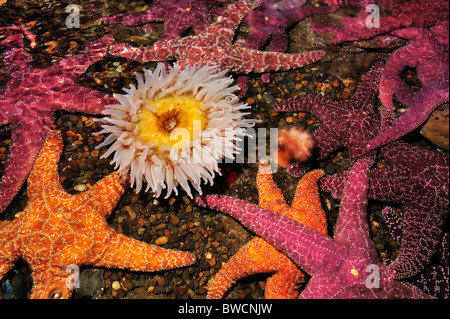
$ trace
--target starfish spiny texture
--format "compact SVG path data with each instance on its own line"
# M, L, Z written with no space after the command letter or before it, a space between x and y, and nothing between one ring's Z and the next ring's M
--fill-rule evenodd
M365 158L356 162L349 177L336 226L334 230L334 238L329 237L303 225L289 218L264 209L256 205L228 197L213 195L195 199L198 204L219 210L236 218L244 225L272 244L279 250L286 254L290 259L305 271L312 276L304 290L300 293L300 298L431 298L412 284L398 281L391 277L385 265L380 262L375 246L370 237L366 214L368 179L368 172L371 160Z
M99 18L105 22L114 24L121 23L130 26L142 25L157 21L164 21L164 31L161 35L158 41L166 40L184 36L187 31L192 28L195 34L198 34L211 24L212 20L212 13L208 10L217 2L232 2L227 0L176 0L164 0L156 3L149 8L141 12L133 13L126 13L110 16L103 16Z
M341 17L340 21L342 25L338 27L333 25L318 23L311 23L312 29L318 33L331 32L335 35L334 39L330 40L332 42L362 40L363 39L370 39L380 35L385 35L395 30L411 27L430 27L438 25L443 27L448 30L449 22L449 4L448 0L413 0L409 1L399 0L365 0L360 2L361 10L356 17ZM379 23L378 27L375 23L374 17L377 13L375 10L383 12L382 16L378 11ZM324 0L320 0L323 2L336 4L336 1ZM366 7L371 4L373 7ZM378 6L378 8L374 4Z
M378 90L378 85L383 69L383 62L377 62L366 75L364 79L351 99L346 102L339 102L317 95L306 95L287 99L278 103L273 106L273 110L279 112L307 112L312 114L323 123L312 133L316 143L317 155L317 160L321 160L327 157L332 152L342 147L346 147L349 152L351 166L357 160L362 157L367 157L374 158L376 152L365 149L366 143L376 137L379 131L381 123L379 115L375 112L375 107ZM289 170L296 175L301 175L306 169L299 166L295 167L291 166Z
M445 232L436 252L425 269L418 274L408 279L408 281L412 283L431 296L441 299L449 299L450 291L449 282L450 284L449 263L449 232ZM395 241L401 245L402 241L402 218L394 209L387 207L382 211L386 223Z
M268 50L272 52L287 52L289 40L288 38L287 29L302 20L310 16L335 12L339 6L324 7L303 6L306 0L265 0L255 10L249 11L243 20L243 22L251 26L252 30L247 39L241 46L256 50L262 50L264 46L268 43ZM242 76L238 79L240 88L244 87L248 79L248 76ZM263 81L269 83L269 74L263 74ZM239 93L242 98L245 94L245 89Z
M59 110L66 110L72 112L83 112L91 114L100 114L107 104L117 104L117 100L106 94L82 86L76 83L78 78L91 64L102 59L105 55L108 47L114 40L110 35L93 42L81 53L71 57L57 61L55 66L44 69L31 67L31 58L23 49L21 38L26 29L22 27L6 27L7 36L5 41L7 50L4 54L5 68L10 74L7 84L0 88L0 126L10 123L12 124L12 143L5 173L0 184L0 214L5 209L20 189L31 170L38 152L44 143L46 134L55 118L55 112ZM19 45L14 48L13 43Z
M439 242L441 240L444 222L449 210L449 156L440 152L420 148L398 141L381 148L381 154L389 165L385 167L372 169L369 176L369 187L368 198L401 205L402 215L401 227L396 227L397 238L401 237L401 246L400 255L388 266L393 278L399 279L413 276L422 270L429 262L436 250ZM340 174L324 177L320 182L321 189L331 192L334 197L341 198L343 187L347 184L348 171ZM394 212L385 209L385 214L393 214ZM388 215L388 220L393 220Z
M42 148L28 179L28 202L23 212L17 214L13 221L0 221L0 279L13 267L17 259L22 258L27 261L33 273L33 286L31 298L68 298L71 294L72 289L70 285L71 274L70 270L83 265L91 265L95 267L122 268L138 271L153 271L191 265L196 259L191 253L168 250L136 240L115 232L106 221L125 190L118 173L112 173L99 181L88 191L74 195L69 195L60 184L57 163L62 152L63 145L61 135L56 131L49 131L45 143Z
M255 237L238 251L221 269L209 283L208 298L221 298L234 282L246 276L258 273L273 273L267 280L265 291L265 298L270 299L292 299L298 297L298 285L305 280L305 276L290 259L263 239L259 237ZM308 173L299 181L294 199L291 206L287 204L280 190L275 184L268 164L261 164L257 176L257 185L259 193L259 201L260 207L288 217L325 235L327 230L325 213L322 208L317 182L325 173L321 170L315 170Z
M220 70L227 70L231 72L246 73L255 72L260 73L272 70L286 70L303 66L315 62L325 55L325 51L313 51L300 54L292 54L258 51L236 46L232 42L235 31L245 14L259 4L261 0L252 1L242 0L228 6L222 15L217 21L209 26L198 35L155 42L151 47L143 48L134 48L124 44L113 45L110 52L115 55L143 62L150 61L163 61L177 59L179 69L183 71L187 66L200 65L218 65Z
M367 145L370 150L399 139L425 122L434 109L449 99L449 50L438 42L437 35L441 39L440 32L434 34L432 30L421 28L407 28L394 31L390 34L409 40L409 44L394 51L388 59L380 84L380 98L384 106L392 110L396 107L392 101L394 91L397 98L407 109L394 125L384 131ZM422 84L422 88L415 92L406 85L401 78L402 71L407 67L414 67ZM440 31L440 26L433 29Z

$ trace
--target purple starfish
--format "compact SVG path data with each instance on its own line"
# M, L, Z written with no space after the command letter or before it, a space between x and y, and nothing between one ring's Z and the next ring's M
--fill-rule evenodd
M449 283L450 279L449 270L449 233L445 232L436 252L432 258L431 262L426 267L426 268L417 275L407 280L412 283L428 294L436 298L445 299L449 299L450 290ZM401 245L402 241L402 218L390 206L381 211L395 241Z
M396 140L413 130L425 122L434 109L449 99L449 50L440 44L431 30L442 29L438 26L430 30L423 28L407 28L394 31L390 34L409 40L409 44L394 51L388 59L380 84L380 98L383 104L391 110L395 109L392 99L394 91L399 101L407 108L405 113L400 117L396 123L367 144L368 149L373 149ZM410 89L401 79L402 71L408 67L414 67L423 86L416 92Z
M317 95L309 95L301 96L284 100L274 105L273 110L279 112L307 112L313 114L322 124L312 133L316 143L317 160L325 159L332 152L342 147L346 147L349 151L350 165L362 157L375 158L376 152L365 148L366 143L378 135L381 123L380 116L375 112L375 107L378 90L378 85L383 69L383 62L377 62L366 75L353 96L348 102L339 102ZM290 166L288 169L292 175L303 175L308 167L294 166Z
M5 124L12 123L12 142L6 170L0 184L0 212L3 212L20 189L31 170L38 152L45 140L46 134L55 118L55 111L60 110L65 110L73 112L84 112L92 114L100 114L107 104L117 104L117 100L101 92L83 87L76 83L79 76L93 63L102 59L105 55L108 47L114 40L110 35L91 43L85 50L75 56L57 61L55 65L46 69L31 68L31 57L23 50L22 35L26 28L14 26L6 28L7 35L4 41L7 50L4 54L5 68L10 74L7 84L0 88L0 126Z
M428 27L438 25L442 26L448 30L449 22L449 4L448 0L413 0L409 1L399 0L364 0L360 5L362 9L356 17L340 17L342 26L337 26L319 23L312 23L311 26L313 30L319 33L331 32L336 36L330 42L350 41L368 39L384 34L389 33L394 30L411 27ZM379 25L375 24L372 18L376 13L372 7L366 7L373 4L377 5L385 15L379 18ZM335 1L329 0L320 2L335 3Z
M448 214L449 204L449 156L440 152L420 148L398 141L381 148L381 155L390 164L386 167L372 169L369 176L369 187L368 198L401 205L402 215L401 227L393 227L394 236L401 239L401 247L400 254L391 264L389 268L393 273L393 277L397 279L410 277L421 271L429 262L436 250L442 235L445 219ZM342 198L342 190L346 184L349 173L345 172L340 174L324 177L320 182L321 189L332 193L333 197ZM393 210L384 210L387 220L392 224L394 214Z
M269 42L268 50L274 52L287 52L289 40L286 30L298 22L310 16L334 12L338 10L338 6L328 7L324 7L302 6L307 0L265 0L259 7L252 11L248 12L243 21L253 28L247 39L241 46L251 49L260 50ZM239 87L245 87L249 76L241 76L238 80L240 83ZM263 74L263 82L269 83L269 74ZM241 90L239 94L242 98L245 94L245 90Z
M436 262L430 265L421 273L410 279L412 283L431 296L442 299L449 299L450 292L449 281L450 274L449 273L450 269L449 264L449 237L448 232L445 234L435 257Z
M159 41L181 37L191 28L197 35L212 23L212 14L209 10L216 2L231 2L234 0L163 0L155 2L153 6L141 12L133 13L126 13L110 16L101 16L100 19L108 23L116 24L121 23L128 26L145 25L151 22L160 21L164 21L164 31L158 40Z
M218 65L220 70L245 73L256 72L262 73L272 70L286 70L303 66L315 62L325 55L325 51L313 51L300 54L291 54L253 50L233 45L232 41L237 27L246 13L258 5L262 0L251 1L247 0L242 0L228 6L222 15L217 21L209 26L198 35L160 41L149 47L143 48L134 48L124 44L114 45L110 52L115 55L143 62L150 61L162 61L178 59L178 66L181 71L188 66L199 65Z
M366 214L368 179L368 170L372 160L365 158L356 162L352 169L345 190L338 219L334 231L334 239L320 233L296 222L284 216L265 210L254 204L228 197L214 195L195 199L198 204L219 210L236 218L244 225L284 253L295 263L305 271L312 276L306 287L300 294L301 298L431 298L412 284L399 282L393 277L391 271L384 265L380 261L374 244L370 237Z

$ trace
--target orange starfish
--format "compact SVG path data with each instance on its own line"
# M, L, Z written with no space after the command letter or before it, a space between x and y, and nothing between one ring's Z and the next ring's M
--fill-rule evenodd
M28 179L28 202L23 212L17 214L13 221L0 221L0 279L13 267L17 259L22 258L27 261L32 271L34 285L30 298L67 298L71 295L74 275L71 271L82 265L91 265L95 267L122 268L138 271L153 271L191 265L196 259L191 253L168 250L136 240L115 232L107 223L106 220L125 191L121 176L117 173L113 173L100 180L86 192L74 195L67 194L60 183L57 166L63 147L62 139L58 131L49 131L46 141Z
M305 278L305 274L286 256L260 237L255 237L238 251L220 270L210 282L207 297L212 299L221 298L230 287L239 279L257 273L274 273L267 280L265 291L265 297L269 299L292 299L298 296L298 286ZM284 215L320 232L326 234L327 230L325 213L322 208L317 182L324 174L324 170L315 170L308 173L299 181L294 199L291 206L287 204L280 189L275 184L268 164L261 164L258 171L257 180L257 185L259 193L259 203L262 208Z

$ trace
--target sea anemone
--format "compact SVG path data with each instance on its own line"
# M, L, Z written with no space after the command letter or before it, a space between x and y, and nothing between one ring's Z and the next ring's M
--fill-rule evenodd
M177 65L166 70L165 64L159 63L154 71L144 70L143 76L136 72L137 86L131 85L129 89L123 89L127 94L115 94L114 96L121 104L108 106L102 113L109 116L98 120L108 124L102 124L103 130L97 134L111 133L98 147L113 144L101 157L105 158L115 152L112 162L119 171L130 174L131 187L135 186L136 192L140 192L145 181L147 185L145 192L151 190L157 198L161 195L162 189L167 188L166 199L173 192L178 195L177 186L179 185L192 197L190 185L201 194L201 179L212 184L216 172L220 174L218 164L225 157L232 159L241 150L236 146L240 136L246 136L245 128L253 127L256 121L251 119L244 119L245 114L240 111L250 107L246 104L240 103L239 99L233 92L239 88L231 85L232 77L225 77L226 71L220 71L214 66L196 66L179 71Z
M283 167L286 167L294 161L303 162L307 160L311 156L311 152L314 146L314 139L309 131L300 126L290 126L279 129L278 134L278 148L277 153L275 157L277 164Z

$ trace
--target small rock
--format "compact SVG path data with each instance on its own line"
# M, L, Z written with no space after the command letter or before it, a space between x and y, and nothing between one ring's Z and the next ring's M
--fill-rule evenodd
M118 281L114 281L112 284L112 288L115 290L117 290L121 288L120 282Z
M179 224L180 220L177 216L173 215L170 220L170 223L175 226L177 226Z
M163 236L160 237L155 240L155 244L159 245L163 245L167 243L169 239L167 238L169 237Z
M76 184L78 185L74 186L74 190L79 191L77 192L82 192L87 190L88 188L86 184Z

